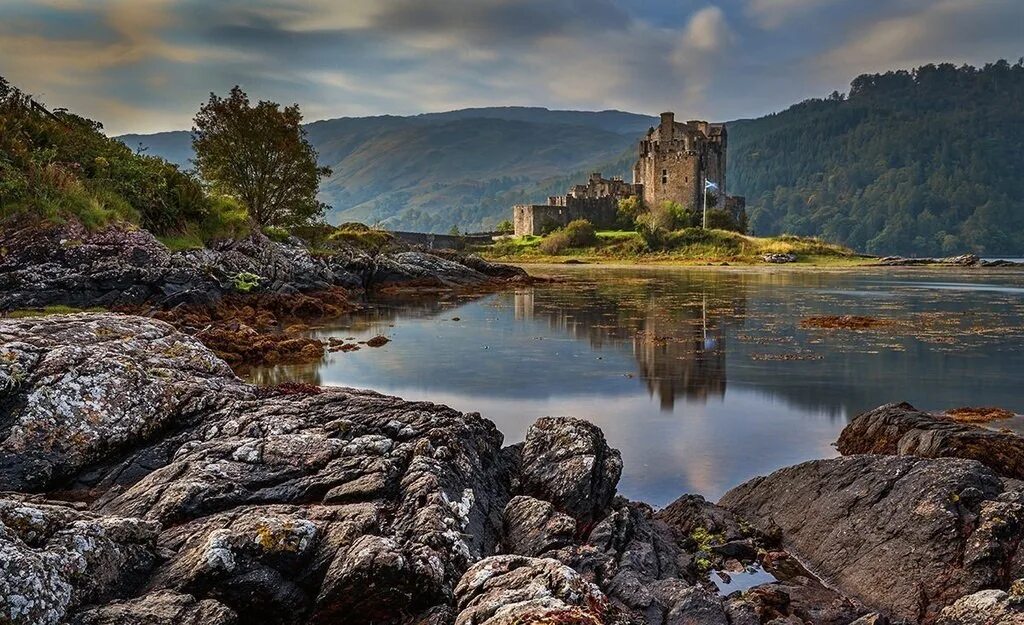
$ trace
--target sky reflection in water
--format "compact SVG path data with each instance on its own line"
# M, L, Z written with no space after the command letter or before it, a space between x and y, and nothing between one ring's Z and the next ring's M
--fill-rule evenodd
M1011 272L901 270L842 272L715 270L668 268L545 268L541 272L566 276L570 281L484 296L380 302L317 331L317 335L360 339L383 333L393 339L386 347L333 354L317 365L274 367L253 372L252 379L265 384L297 379L320 384L369 388L408 399L436 401L492 419L510 442L521 441L529 424L542 415L574 415L601 425L611 444L622 451L625 467L620 493L661 507L685 492L698 492L713 500L743 480L804 460L836 455L831 445L850 417L883 403L906 400L925 410L968 405L997 405L1024 413L1024 398L1018 387L1024 356L1024 274ZM801 328L805 316L854 313L895 320L891 328L861 332Z

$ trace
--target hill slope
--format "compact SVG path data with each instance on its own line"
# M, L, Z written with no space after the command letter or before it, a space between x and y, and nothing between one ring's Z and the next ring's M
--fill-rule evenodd
M1024 65L999 62L980 69L943 65L855 78L849 94L805 101L775 115L729 123L729 192L746 196L753 231L762 235L788 233L819 236L870 253L938 255L970 251L990 255L1024 255L1024 111ZM333 206L330 221L358 220L400 229L442 232L454 225L471 230L490 227L509 216L511 204L541 200L585 179L590 171L627 176L633 162L635 141L656 118L617 111L585 112L516 107L498 107L399 117L343 118L312 123L306 127L323 163L334 168L334 175L322 185L321 199ZM188 132L122 137L133 148L141 141L151 152L182 163L191 155Z
M853 81L849 95L806 101L776 115L730 123L730 184L733 192L746 195L753 230L761 235L782 232L820 236L870 253L949 254L970 250L987 255L1018 255L1024 252L1024 94L1024 65L1001 62L981 68L927 65L916 70L861 76Z
M508 217L512 203L544 200L549 194L562 193L569 184L584 180L591 171L601 171L607 175L627 175L631 167L634 140L657 120L651 117L616 111L586 112L519 107L497 107L398 117L341 118L310 123L305 127L322 163L333 168L333 175L321 184L321 199L334 208L327 218L334 223L353 220L381 224L397 229L444 232L456 225L464 230L486 229ZM147 135L126 135L119 138L132 148L139 147L186 167L192 155L189 132L181 131Z

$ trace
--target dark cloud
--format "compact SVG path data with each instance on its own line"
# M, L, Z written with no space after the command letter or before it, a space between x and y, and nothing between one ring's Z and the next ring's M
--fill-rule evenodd
M670 108L685 116L726 119L763 114L804 98L844 88L855 74L930 61L983 62L1002 57L1019 58L1024 4L1018 0L892 0L882 3L855 0L345 0L145 0L8 0L0 5L0 71L53 104L70 106L104 121L112 131L146 131L188 126L191 115L210 91L222 92L238 82L255 97L301 103L309 118L389 113L404 114L468 106L518 104L591 109L619 108L651 113Z

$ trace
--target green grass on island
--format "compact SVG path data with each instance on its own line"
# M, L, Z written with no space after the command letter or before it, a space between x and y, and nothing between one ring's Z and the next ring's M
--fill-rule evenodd
M490 260L521 263L558 263L572 260L596 263L625 262L643 264L765 264L764 254L794 254L798 265L842 267L874 264L878 259L860 254L851 249L816 238L785 235L774 237L757 237L726 230L691 227L661 234L656 242L648 241L639 232L622 230L596 231L596 238L586 245L562 247L543 244L558 232L550 234L546 237L528 236L503 239L478 251Z

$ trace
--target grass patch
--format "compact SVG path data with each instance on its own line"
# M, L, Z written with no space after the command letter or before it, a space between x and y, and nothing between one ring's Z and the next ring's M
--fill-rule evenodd
M329 241L345 243L370 252L377 252L392 242L394 237L391 233L366 226L362 224L348 223L340 226L328 236Z
M596 244L585 247L567 247L547 246L547 251L540 243L546 239L534 236L506 239L479 250L487 257L502 260L528 262L559 262L567 258L584 259L593 262L612 262L619 261L653 263L697 264L727 262L731 264L765 264L761 256L772 253L797 255L797 264L841 267L862 265L875 261L840 245L832 244L817 238L786 235L775 237L754 237L727 230L691 228L665 232L655 244L650 244L637 232L625 230L598 231Z
M40 308L24 309L18 309L8 312L5 316L12 319L18 319L36 317L87 312L107 312L107 309L100 307L93 307L83 308L61 305L53 305Z
M205 247L205 243L202 237L197 233L193 231L178 234L157 236L155 237L172 252L197 249L201 249Z

